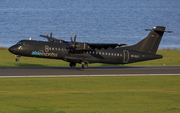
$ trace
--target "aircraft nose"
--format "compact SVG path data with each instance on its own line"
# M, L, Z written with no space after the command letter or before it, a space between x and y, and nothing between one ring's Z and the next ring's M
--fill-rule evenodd
M16 47L12 46L8 49L10 51L8 52L15 53L15 48Z

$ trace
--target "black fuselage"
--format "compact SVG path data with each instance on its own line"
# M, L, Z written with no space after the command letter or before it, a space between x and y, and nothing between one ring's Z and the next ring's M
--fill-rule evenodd
M112 49L113 48L103 49L99 49L101 50L96 49L92 50L76 50L72 48L68 48L68 44L64 43L47 42L43 41L26 40L22 40L15 45L10 48L9 47L9 51L17 55L23 56L34 57L48 58L55 59L62 59L62 60L74 63L80 63L84 62L91 63L100 63L119 64L123 64L136 62L154 59L161 58L162 58L162 55L158 55L149 53L142 52L131 50L125 49L120 47Z

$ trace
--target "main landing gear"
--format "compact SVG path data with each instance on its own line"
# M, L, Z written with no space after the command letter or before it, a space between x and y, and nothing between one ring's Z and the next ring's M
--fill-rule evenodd
M76 65L76 63L72 63L72 62L68 65L70 65L70 67L74 68Z
M86 62L82 62L82 67L83 69L87 69L88 67L88 63ZM76 63L69 62L71 63L69 64L71 68L72 66L72 68L76 67Z
M88 67L88 63L87 62L83 62L82 64L82 68L85 69L89 68Z
M19 55L15 55L16 59L14 60L18 62L19 61L21 56Z

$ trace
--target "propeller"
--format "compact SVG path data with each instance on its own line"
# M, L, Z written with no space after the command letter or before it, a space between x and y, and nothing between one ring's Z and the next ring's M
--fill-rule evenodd
M76 48L76 38L77 34L75 34L74 40L73 42L72 35L70 36L71 42L72 44L70 45L74 48Z
M48 33L47 31L46 36L43 35L39 35L46 38L47 38L50 43L52 40L52 35L53 31L52 30L49 38Z

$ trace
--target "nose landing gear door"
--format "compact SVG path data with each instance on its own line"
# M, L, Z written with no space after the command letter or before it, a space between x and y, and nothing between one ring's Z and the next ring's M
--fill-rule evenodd
M129 51L127 50L123 50L123 55L124 53L123 58L123 63L128 63L129 59Z

